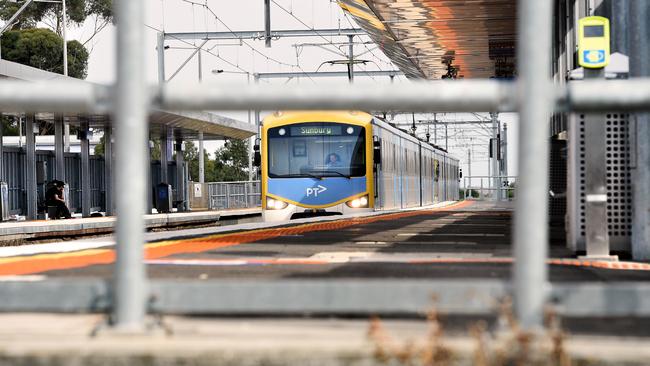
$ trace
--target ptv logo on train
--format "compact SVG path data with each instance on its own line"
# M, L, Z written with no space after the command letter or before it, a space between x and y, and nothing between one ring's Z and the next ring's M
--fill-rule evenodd
M307 198L313 195L314 197L318 197L318 195L326 191L328 189L327 188L321 185L316 186L318 187L307 188L306 191Z

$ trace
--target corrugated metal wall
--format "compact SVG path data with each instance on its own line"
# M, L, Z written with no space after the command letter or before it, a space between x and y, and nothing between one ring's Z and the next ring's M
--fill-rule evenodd
M4 175L9 189L9 207L11 215L24 215L26 211L26 188L25 175L23 167L25 162L25 150L18 148L5 147L2 155ZM79 154L65 153L66 179L69 189L69 203L71 212L81 212L81 160ZM103 156L90 156L90 165L91 207L93 211L105 211L105 171ZM37 151L36 156L37 162L46 162L46 181L54 180L56 167L54 152L50 151ZM153 196L153 187L160 182L160 162L154 160L151 164L151 193ZM168 165L168 175L176 195L176 165L174 161ZM38 185L39 206L43 202L45 191L44 185Z

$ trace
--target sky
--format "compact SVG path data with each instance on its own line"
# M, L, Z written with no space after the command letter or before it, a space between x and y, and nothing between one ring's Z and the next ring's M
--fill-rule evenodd
M273 40L271 48L265 48L263 40L248 40L210 41L204 45L201 58L203 82L220 83L247 82L247 73L316 71L347 71L344 65L332 66L325 62L346 58L347 48L347 37L315 37L305 38L289 38ZM155 84L158 80L156 39L158 31L173 32L195 32L241 30L263 30L263 2L259 0L143 0L146 7L145 29L146 38L144 50L148 82ZM352 18L345 15L336 3L329 0L272 0L271 21L272 29L343 28L357 27ZM467 127L461 130L450 129L450 152L461 160L462 168L467 175L467 150L472 149L472 175L488 175L487 142L485 129L477 126ZM109 26L93 39L88 47L92 50L89 61L87 81L109 84L115 81L115 27ZM392 70L397 69L382 52L366 36L355 39L355 54L359 58L370 61L364 66L358 66L355 78L356 83L376 84L391 82L388 77L369 78L363 74L363 70ZM174 40L166 42L165 63L167 79L176 72L201 41L187 41ZM501 114L499 119L508 124L508 163L510 176L516 174L516 154L518 126L516 114ZM198 60L195 55L168 84L198 81ZM285 83L289 86L301 83L314 83L326 85L347 83L347 78L335 79L319 79L295 78L290 80L278 79L264 82ZM69 38L86 40L92 32L92 25L90 21L80 28L68 28ZM438 120L447 121L487 118L487 114L476 115L447 113L436 115ZM217 113L244 121L248 121L248 112L221 112ZM410 123L412 115L396 115L394 123ZM208 142L205 149L211 153L218 147L219 143ZM434 118L432 114L415 115L417 120ZM395 82L409 83L404 77L397 77ZM427 128L423 126L417 129L424 135ZM441 127L439 145L444 145ZM216 75L212 70L225 70Z

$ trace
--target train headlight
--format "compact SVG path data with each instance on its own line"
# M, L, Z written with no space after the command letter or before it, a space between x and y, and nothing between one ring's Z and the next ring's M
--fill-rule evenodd
M280 200L267 197L266 202L266 208L269 210L279 210L283 209L287 207L288 203Z
M351 208L368 208L369 201L367 195L360 197L346 202L346 205Z

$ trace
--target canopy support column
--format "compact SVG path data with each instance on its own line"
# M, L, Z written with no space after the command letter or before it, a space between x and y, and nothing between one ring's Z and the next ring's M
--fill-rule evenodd
M28 220L34 220L37 216L37 193L36 170L36 150L34 130L35 122L35 115L32 113L26 115L25 131L26 141L26 156L24 170L25 168L26 187L26 201L27 205L26 214Z

